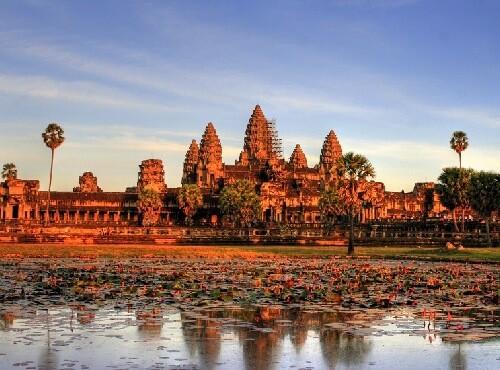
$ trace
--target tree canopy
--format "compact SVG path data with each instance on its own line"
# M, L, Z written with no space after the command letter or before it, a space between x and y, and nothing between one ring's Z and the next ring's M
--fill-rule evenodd
M470 204L472 209L477 212L477 214L485 220L487 231L487 238L488 246L491 247L491 242L489 226L490 220L493 214L500 212L500 174L496 173L483 171L476 173L472 176L470 188Z
M180 208L184 213L186 217L186 222L191 223L193 217L198 209L203 206L203 197L200 188L195 184L184 184L180 190L177 198Z
M3 165L2 176L3 179L16 179L17 177L17 169L14 163L7 163Z
M145 188L140 191L138 196L138 200L137 207L141 215L142 221L142 226L152 226L157 223L159 214L161 209L163 205L161 198L159 194L155 189L151 188Z
M459 156L459 168L461 168L461 153L468 148L468 138L466 133L462 131L454 131L452 137L450 141L450 146Z
M251 222L258 218L260 213L260 203L259 198L255 191L255 187L253 183L248 180L237 180L235 183L225 186L220 193L219 206L222 213L228 215L234 224L238 224L242 226Z
M56 123L50 123L42 134L43 140L46 146L52 150L56 149L65 141L64 132L63 128Z
M442 204L447 208L452 211L455 230L459 231L456 221L456 217L455 212L456 208L461 207L464 209L470 206L470 198L469 189L470 191L471 178L474 173L473 169L463 169L455 167L448 167L443 169L443 171L438 178L438 182L435 188ZM464 221L462 217L462 222Z

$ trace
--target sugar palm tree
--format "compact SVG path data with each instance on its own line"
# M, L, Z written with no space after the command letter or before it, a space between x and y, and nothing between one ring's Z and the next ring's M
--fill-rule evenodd
M63 143L65 139L64 134L64 130L56 123L50 123L42 134L43 140L46 146L51 149L51 162L49 182L47 204L47 216L46 223L48 220L49 214L50 196L53 174L54 151Z
M338 182L339 198L341 201L344 212L347 216L349 224L349 239L348 254L354 254L354 220L356 216L361 210L366 200L363 195L365 193L371 193L366 191L370 185L366 179L375 177L375 172L374 168L370 162L364 155L348 152L338 160Z
M468 148L468 138L466 133L462 131L455 131L452 136L451 140L450 141L450 145L451 149L452 149L458 153L459 157L459 167L460 171L462 169L461 162L461 153ZM462 232L464 232L464 224L465 210L462 206Z
M452 149L458 153L459 157L459 166L460 170L462 168L461 163L461 153L467 149L468 145L468 138L466 133L462 131L455 131L452 136L451 140L450 141L450 145L451 149Z
M3 165L2 176L3 179L13 179L17 178L17 170L15 164L11 163L7 163Z

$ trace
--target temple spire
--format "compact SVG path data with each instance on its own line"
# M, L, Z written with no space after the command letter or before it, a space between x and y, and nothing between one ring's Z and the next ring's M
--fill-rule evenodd
M273 149L273 133L270 129L270 125L271 121L268 121L263 112L260 105L256 105L253 111L246 129L243 150L240 155L239 164L246 165L276 158L276 154Z
M302 168L307 168L307 160L305 155L300 145L301 144L296 144L296 145L292 153L289 161L293 166L295 169Z
M213 123L209 122L206 127L200 143L198 164L197 169L197 183L203 187L213 187L217 186L219 179L223 177L222 148L221 144Z
M337 163L338 159L342 157L342 149L335 133L332 129L324 140L323 146L321 152L319 163L320 177L323 181L328 182L336 177L336 173Z
M199 160L199 147L195 139L193 139L188 150L186 154L184 163L183 168L183 174L181 182L183 184L190 184L196 182L196 166Z

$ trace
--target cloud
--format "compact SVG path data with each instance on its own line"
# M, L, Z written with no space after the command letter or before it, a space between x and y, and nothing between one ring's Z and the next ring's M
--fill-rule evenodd
M124 84L136 89L146 89L162 98L166 98L165 94L178 98L194 99L209 103L222 104L233 107L246 105L246 101L262 98L285 109L299 109L309 111L342 114L357 117L377 116L391 114L390 110L348 102L345 98L337 94L334 96L317 89L308 90L303 87L296 87L292 90L287 86L280 86L264 80L259 76L227 69L221 70L208 70L204 67L200 71L169 62L150 53L139 50L133 50L106 44L106 50L113 61L109 61L104 57L88 56L71 50L74 46L61 44L52 44L38 37L28 37L14 32L5 34L1 44L4 50L16 56L20 55L61 68L85 73L88 80L100 79L99 87L103 88L112 84L119 84L120 88L109 89L109 96L97 96L94 100L86 97L89 102L120 105L111 96L124 95L123 90L127 88ZM144 101L130 104L124 103L129 106L144 105ZM104 45L94 45L98 50ZM365 83L362 89L370 89ZM58 95L52 87L53 95ZM75 94L68 94L68 99ZM118 64L114 60L121 60ZM335 81L341 86L341 82ZM84 85L84 81L78 84Z
M485 110L474 108L453 107L445 108L437 108L427 107L427 112L434 115L448 118L452 119L481 125L481 126L499 129L500 127L500 115Z
M89 104L124 109L133 109L167 111L180 111L179 107L167 106L169 105L151 103L123 93L122 91L98 84L86 81L59 81L45 77L33 76L16 76L0 75L0 91L7 95L14 94L27 96L42 99L75 102L81 104Z

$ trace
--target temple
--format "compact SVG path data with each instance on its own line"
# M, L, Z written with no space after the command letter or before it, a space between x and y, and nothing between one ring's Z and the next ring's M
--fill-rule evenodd
M322 189L335 179L337 159L342 156L342 147L333 129L325 135L322 147L318 149L319 163L311 167L300 145L296 144L288 160L284 158L281 140L278 136L275 120L269 120L258 104L252 112L245 130L242 151L233 164L224 164L222 158L222 146L214 124L208 123L199 141L192 140L186 153L181 180L181 184L195 184L202 190L205 205L195 216L195 221L201 223L220 224L221 216L217 206L217 197L223 187L240 179L247 179L254 183L256 191L259 196L262 210L260 221L264 223L276 223L292 225L319 225L322 221L318 204ZM98 186L97 179L92 172L84 172L79 179L79 185L70 192L51 192L50 205L47 210L48 192L39 190L39 180L22 180L13 175L0 184L0 221L5 222L50 222L74 224L100 223L132 225L139 223L139 213L137 207L138 194L144 189L151 188L159 193L164 205L159 217L159 225L172 225L183 222L177 202L177 195L180 188L169 188L166 183L163 162L159 159L146 159L139 166L137 185L126 189L122 192L105 192ZM359 216L361 222L392 219L420 219L428 217L441 217L449 212L440 203L432 182L416 183L412 192L388 192L382 182L373 182L373 200Z

